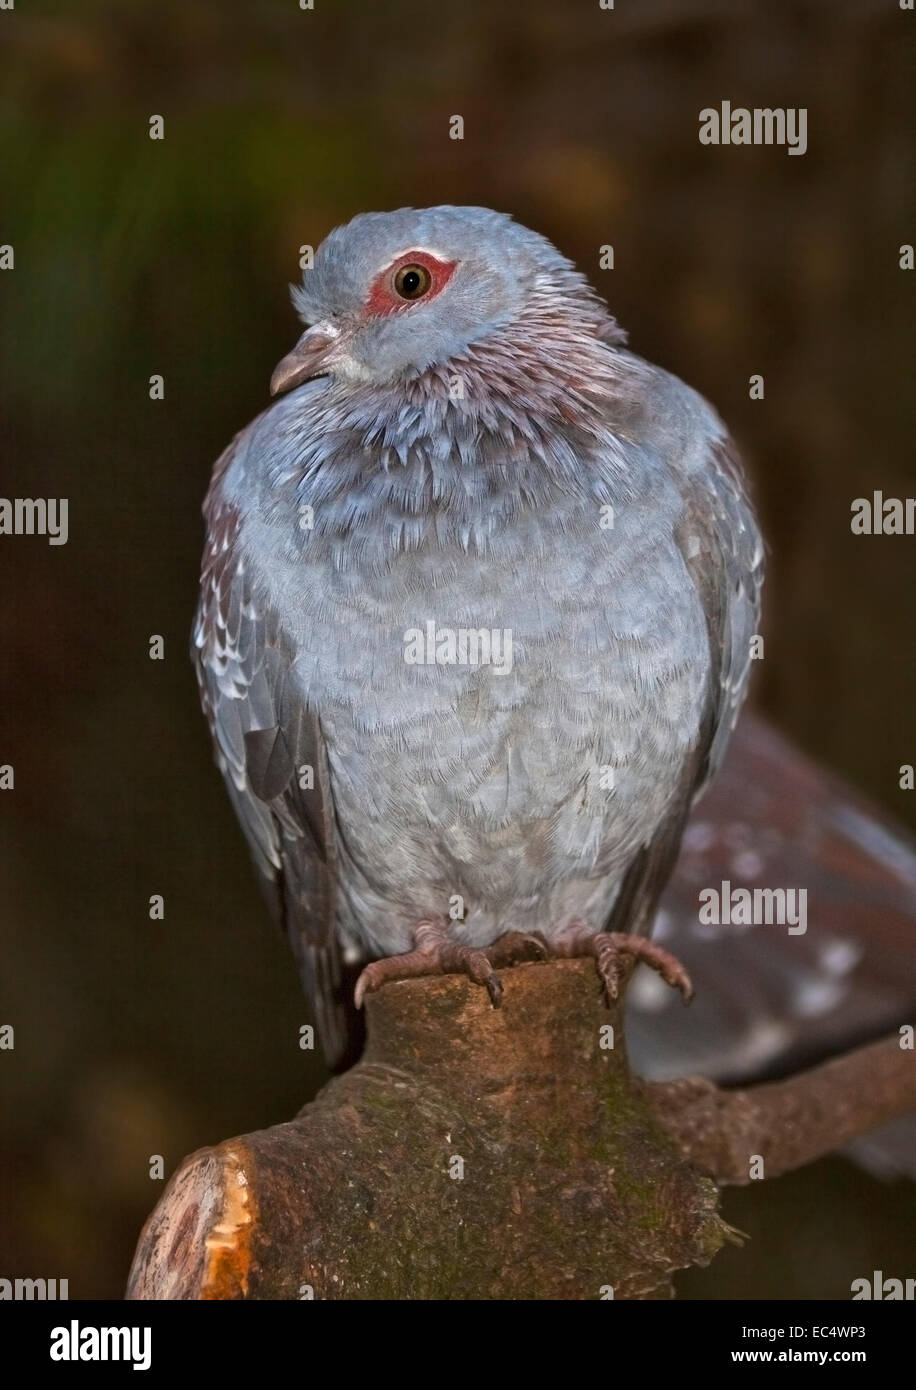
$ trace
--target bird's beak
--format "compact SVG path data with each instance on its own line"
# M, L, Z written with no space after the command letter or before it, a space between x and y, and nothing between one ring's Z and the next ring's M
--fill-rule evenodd
M319 324L309 329L304 333L290 353L282 359L273 372L270 383L270 394L274 396L287 391L326 371L331 353L339 333L329 325Z

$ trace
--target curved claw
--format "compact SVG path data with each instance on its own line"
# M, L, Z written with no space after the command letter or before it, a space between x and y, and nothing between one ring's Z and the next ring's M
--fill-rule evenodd
M366 994L380 988L384 983L413 978L451 973L465 973L474 982L486 988L493 1007L500 1007L503 994L503 985L486 952L450 941L445 930L424 921L418 928L416 938L419 944L411 951L370 963L363 969L356 983L354 999L357 1008L362 1007Z
M620 997L620 963L623 956L637 963L644 963L659 974L666 984L679 990L685 1004L689 1003L695 993L687 970L676 957L647 938L616 932L590 932L585 925L576 928L564 938L558 953L567 956L593 955L610 1003Z

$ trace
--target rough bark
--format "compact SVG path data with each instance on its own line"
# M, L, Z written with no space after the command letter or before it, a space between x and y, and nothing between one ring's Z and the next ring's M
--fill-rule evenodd
M703 1080L645 1085L629 1077L619 1007L606 1008L592 962L575 960L506 970L504 1005L494 1011L484 990L454 976L390 984L368 999L368 1046L361 1063L331 1083L292 1121L200 1151L183 1162L142 1232L127 1293L134 1299L555 1299L620 1298L667 1298L675 1269L708 1262L733 1234L718 1214L715 1181L746 1181L748 1153L763 1153L767 1176L794 1166L913 1105L913 1068L884 1044L781 1084L726 1094ZM885 1083L871 1087L863 1125L843 1102L844 1067L881 1074Z
M682 1153L716 1178L718 1185L742 1185L760 1177L771 1178L805 1165L887 1121L916 1110L916 1053L901 1047L900 1037L895 1034L783 1081L726 1091L699 1077L647 1085L643 1089L668 1131L676 1138Z

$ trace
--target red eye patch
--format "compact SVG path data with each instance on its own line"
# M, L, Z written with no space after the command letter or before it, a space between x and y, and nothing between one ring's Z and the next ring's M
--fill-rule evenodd
M371 317L382 316L403 310L414 304L426 303L436 297L448 283L458 265L458 261L443 261L425 251L413 250L403 254L383 270L372 283L366 301L365 314Z

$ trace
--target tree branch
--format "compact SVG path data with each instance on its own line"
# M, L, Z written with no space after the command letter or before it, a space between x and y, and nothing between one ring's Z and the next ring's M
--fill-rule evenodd
M782 1081L744 1089L724 1090L699 1077L644 1085L644 1093L684 1155L724 1185L743 1185L752 1180L751 1161L755 1156L763 1160L761 1177L775 1177L811 1162L880 1125L916 1109L916 1053L901 1048L899 1037L893 1035Z
M673 1270L708 1262L733 1234L717 1214L717 1187L701 1167L724 1183L748 1181L750 1153L762 1154L766 1177L788 1170L915 1106L913 1057L888 1040L784 1082L731 1093L697 1080L648 1085L630 1078L618 1007L606 1009L592 961L570 960L506 970L504 1004L494 1011L484 990L455 975L388 985L367 1000L369 1040L364 1060L330 1084L293 1121L198 1152L180 1166L141 1235L129 1282L130 1299L329 1299L541 1299L624 1298L667 1298Z

